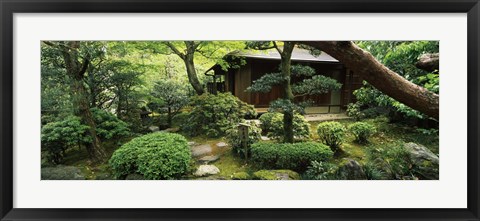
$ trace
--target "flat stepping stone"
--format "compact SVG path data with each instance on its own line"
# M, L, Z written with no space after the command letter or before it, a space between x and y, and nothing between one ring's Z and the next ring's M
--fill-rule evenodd
M205 156L199 159L198 161L204 163L209 163L217 161L220 157L217 155L212 155L210 156Z
M271 140L271 139L265 136L261 136L261 140L263 141L267 141Z
M192 141L188 142L189 147L190 146L193 146L197 144L195 143L197 142Z
M220 173L220 171L216 166L212 165L202 165L200 166L199 166L194 174L194 176L200 177L205 176L214 175Z
M220 142L215 145L219 148L223 148L228 146L228 144L224 142Z
M190 147L192 154L193 157L198 157L204 155L210 154L212 152L212 148L211 145L207 144L203 144L203 145L192 146Z

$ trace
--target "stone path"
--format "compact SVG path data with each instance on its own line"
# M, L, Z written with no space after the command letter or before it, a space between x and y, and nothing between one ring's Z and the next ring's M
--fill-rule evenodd
M190 147L190 148L192 152L192 156L194 157L198 157L204 155L210 154L212 151L212 146L208 144L203 144L201 145L194 145Z

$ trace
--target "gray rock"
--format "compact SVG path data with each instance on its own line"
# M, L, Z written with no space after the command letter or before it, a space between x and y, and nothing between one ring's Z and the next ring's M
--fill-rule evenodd
M197 144L195 143L197 142L192 141L188 142L189 147L190 146L193 146Z
M85 180L85 176L84 176L79 168L73 166L69 166L60 165L53 167L45 167L41 169L41 179L44 180Z
M439 157L430 151L429 149L422 145L414 143L406 143L404 146L408 152L411 160L413 164L414 172L419 174L422 178L435 180L439 180Z
M206 164L217 161L220 157L217 155L210 155L212 156L207 156L201 157L198 161L202 163L206 163Z
M202 165L200 166L199 166L194 174L195 176L200 177L204 176L213 175L220 173L220 171L216 166L212 165Z
M267 141L272 140L270 138L265 136L261 136L261 140L263 141Z
M162 130L162 132L173 133L174 133L179 131L179 128L166 128L168 129Z
M159 127L157 126L149 126L148 129L152 132L158 132L159 131Z
M229 145L224 142L220 142L216 144L216 147L221 148L227 147Z
M338 175L340 179L353 180L366 180L367 178L365 173L362 167L358 162L354 160L349 158L345 158L344 161L339 167L338 171Z
M190 147L192 154L193 157L198 157L204 155L210 154L212 152L212 148L211 145L207 144L203 144L203 145L192 146Z

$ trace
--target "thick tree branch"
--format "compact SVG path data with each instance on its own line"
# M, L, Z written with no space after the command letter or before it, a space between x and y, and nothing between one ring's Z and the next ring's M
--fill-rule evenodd
M164 42L164 44L168 46L171 50L181 58L184 60L185 60L185 54L184 54L177 49L171 42Z
M378 61L368 52L360 48L351 42L323 41L300 42L300 43L311 46L321 50L336 58L348 68L360 75L365 80L379 90L398 101L435 119L439 120L439 96L431 92L426 89L411 82L389 69Z

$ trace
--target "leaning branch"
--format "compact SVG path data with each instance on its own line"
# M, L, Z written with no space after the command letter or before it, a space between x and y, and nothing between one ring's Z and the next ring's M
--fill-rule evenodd
M368 52L362 49L350 41L345 42L329 41L309 41L300 43L314 47L323 51L334 57L344 64L348 68L360 75L365 80L373 86L384 93L398 101L435 119L439 120L439 95L432 92L407 80L398 74L392 71L378 61Z

